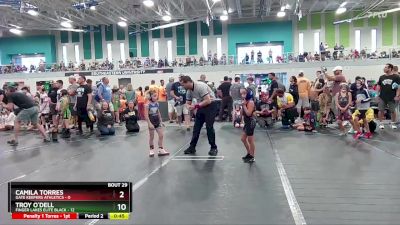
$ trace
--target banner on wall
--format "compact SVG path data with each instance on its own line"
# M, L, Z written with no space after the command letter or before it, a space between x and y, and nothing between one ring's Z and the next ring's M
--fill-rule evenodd
M148 69L128 70L118 70L98 71L90 71L78 72L80 71L74 72L67 72L66 71L65 76L69 76L77 74L87 76L105 76L124 75L129 75L144 74L163 73L173 73L173 69L169 68L163 68L161 69Z

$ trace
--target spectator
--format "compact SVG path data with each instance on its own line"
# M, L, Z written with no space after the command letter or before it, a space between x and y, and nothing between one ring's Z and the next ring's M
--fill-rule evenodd
M136 93L137 96L138 110L139 119L142 120L144 119L144 111L145 97L145 93L143 91L142 87L139 87Z
M179 81L174 83L171 87L170 95L174 98L175 102L174 105L177 116L177 121L180 126L183 120L185 125L188 132L190 129L189 125L190 121L189 114L189 110L186 104L186 96L187 92L185 88L183 87L181 83L181 79L182 75L179 76Z
M394 66L389 63L385 65L384 71L384 75L380 76L377 88L377 92L380 92L378 99L379 117L380 124L379 127L380 129L384 129L384 125L382 122L384 118L385 108L387 107L391 113L391 117L392 121L391 126L392 129L397 129L396 122L396 103L400 101L400 90L399 85L400 83L400 79L399 75L395 74L393 70Z
M336 66L333 70L334 75L326 75L326 79L329 81L333 82L331 94L333 95L331 96L336 96L336 94L340 92L341 89L340 86L341 83L346 83L346 79L344 75L342 74L343 70L344 69L340 66ZM333 111L336 116L338 115L338 109L336 105L336 98L333 98L332 101L332 107L331 107Z
M138 122L137 122L139 118L138 117L138 112L135 108L135 106L134 101L129 101L128 104L128 106L123 113L125 120L127 132L132 132L134 133L139 132L140 128Z
M222 121L223 121L223 117L226 107L228 111L229 122L233 121L232 120L232 113L231 113L233 110L233 100L231 95L230 94L231 82L230 84L228 76L227 76L224 77L224 81L218 88L218 96L221 97L222 100L219 113L219 120ZM254 91L253 94L255 93Z
M126 100L128 103L132 101L135 102L136 102L136 93L133 89L133 88L132 84L128 84L127 87L127 91L126 89L125 96Z
M76 81L76 80L75 76L70 76L69 78L69 82L70 84L68 88L67 89L69 97L69 109L71 113L71 119L72 117L74 127L76 126L77 120L77 116L75 108L74 110L75 103L76 105L76 100L77 88L79 87Z
M233 109L236 109L236 106L241 106L242 104L242 98L240 93L240 89L243 89L245 85L241 84L241 80L239 75L236 76L235 75L234 83L231 85L230 90L230 96L232 97L233 105ZM231 112L234 113L234 111Z
M293 124L295 123L295 118L297 115L296 106L295 108L294 100L292 95L288 93L285 93L282 89L278 89L276 90L277 100L277 107L280 113L279 113L282 117L282 128L287 129Z
M113 115L107 102L103 101L102 104L101 110L99 111L98 118L98 128L101 135L113 135L115 134L114 121Z
M113 106L111 102L112 98L112 92L111 87L109 84L109 80L107 77L103 77L101 81L101 83L99 83L98 88L97 94L95 98L96 102L97 101L96 107L99 111L101 108L101 102L104 101L108 103L111 110L112 112L113 110Z
M199 81L204 83L208 83L206 80L206 75L202 74L200 77L200 80Z
M253 93L253 99L254 97L253 101L254 100L256 99L257 91L257 87L255 83L254 82L254 77L250 76L247 79L248 85L247 89L251 89L251 90Z
M274 94L275 90L279 88L279 87L276 77L275 73L271 72L273 73L269 73L269 76L268 74L270 81L271 79L271 82L269 86L269 96L270 98L274 96Z
M300 71L297 81L298 87L299 98L297 106L297 110L299 115L301 115L302 108L311 106L310 105L309 96L309 94L311 86L310 82L306 77L305 79L303 71Z
M273 106L273 105L269 103L268 98L268 94L264 93L261 93L260 98L260 99L256 104L256 112L255 110L256 118L257 122L262 128L271 126L272 124L272 116L274 111Z
M297 82L297 78L294 76L293 76L290 78L290 82L289 93L293 96L295 104L297 105L299 100L299 95Z
M159 100L157 101L162 102L166 102L167 100L167 95L166 91L165 84L164 80L160 80L160 86L158 88L158 96Z
M173 96L171 94L172 87L174 83L174 77L170 77L169 80L168 84L167 84L165 89L166 89L167 98L168 104L168 108L169 122L172 123L173 123L173 118L175 111L175 100Z

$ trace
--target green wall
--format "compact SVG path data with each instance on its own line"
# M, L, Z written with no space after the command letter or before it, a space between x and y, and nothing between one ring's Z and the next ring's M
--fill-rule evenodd
M114 38L113 33L113 25L112 24L107 26L105 26L105 40L108 41L113 41Z
M173 32L172 27L168 28L165 28L164 31L164 37L167 38L172 38L173 36Z
M392 46L393 44L393 31L394 27L393 18L393 14L388 14L386 18L382 19L382 45L385 46Z
M201 26L201 36L209 36L209 27L206 23L202 22L200 22Z
M177 55L185 55L185 25L178 25L180 26L176 26L176 37L177 51Z
M149 46L149 32L143 32L140 34L141 40L141 57L149 57L150 53ZM142 26L148 28L148 26L147 24L143 24Z
M95 55L95 59L102 59L103 57L102 37L102 35L101 26L97 26L98 32L94 32L94 45Z
M91 47L91 37L90 32L84 32L82 37L84 58L86 61L86 59L90 59L92 58ZM89 29L89 27L85 27L85 29Z
M137 51L137 34L129 34L130 32L134 32L135 31L134 27L130 26L129 25L128 31L129 37L129 51L130 55L132 52L132 57L136 57L138 56Z
M189 55L197 55L198 51L197 50L197 22L191 22L193 23L189 23Z
M36 54L34 53L44 54L46 59L46 63L56 63L56 46L55 39L54 35L45 35L41 36L14 37L6 38L0 38L0 48L1 60L2 64L9 64L11 60L13 55L22 54Z
M339 39L338 43L339 43L345 47L345 48L349 48L350 46L350 23L341 23L339 26ZM337 17L336 16L336 20L343 20L351 17L350 13L347 12ZM329 45L332 46L334 45Z
M237 24L228 24L228 55L236 55L236 45L240 43L258 42L277 41L284 41L284 52L293 52L293 40L292 21L285 21L283 22L273 22L259 23Z
M335 25L333 25L334 20L335 22L334 12L330 12L330 13L325 14L325 41L329 46L333 46L336 44L335 41Z

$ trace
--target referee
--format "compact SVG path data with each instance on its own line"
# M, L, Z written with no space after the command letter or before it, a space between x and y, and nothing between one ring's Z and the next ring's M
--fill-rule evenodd
M206 127L208 140L211 148L208 154L211 156L216 156L218 152L217 146L215 142L215 131L213 126L214 124L218 109L215 101L215 96L208 85L202 82L195 82L188 76L181 76L180 81L182 85L187 90L186 97L186 102L190 111L197 110L194 124L192 140L191 140L189 148L184 151L185 154L195 154L196 150L195 148L197 144L199 137L201 129L206 122ZM194 99L198 100L196 105L192 105L192 100Z

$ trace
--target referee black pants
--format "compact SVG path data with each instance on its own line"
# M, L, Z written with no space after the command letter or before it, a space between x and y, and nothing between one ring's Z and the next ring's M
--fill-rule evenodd
M215 131L213 126L218 112L217 104L216 102L212 102L211 104L203 108L198 109L197 113L196 114L194 126L192 139L190 143L190 146L194 148L197 144L200 134L202 128L205 122L206 124L206 128L208 140L211 147L212 148L217 148L215 141Z

